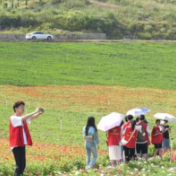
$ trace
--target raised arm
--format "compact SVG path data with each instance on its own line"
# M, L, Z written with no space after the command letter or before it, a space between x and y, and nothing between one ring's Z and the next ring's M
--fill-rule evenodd
M32 120L38 118L42 113L43 115L44 111L43 109L37 113L34 114L30 119Z
M29 114L23 116L22 119L24 121L29 120L27 119L31 119L31 120L36 118L41 115L44 111L43 108L37 108L35 111Z

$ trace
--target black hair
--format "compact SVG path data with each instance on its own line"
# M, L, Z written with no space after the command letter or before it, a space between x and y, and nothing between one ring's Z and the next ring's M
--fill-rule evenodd
M168 121L169 120L165 120L163 121L167 123Z
M132 120L131 123L131 127L133 131L134 131L136 124L136 120Z
M159 118L158 120L157 118L156 123L160 122Z
M139 122L140 118L138 116L136 119L136 122Z
M145 118L143 122L145 123L149 123L148 122Z
M89 127L93 127L97 133L97 128L95 124L95 118L94 117L90 117L87 119L86 132L85 130L87 136L88 134Z
M123 120L120 125L121 126L123 126L124 122Z
M14 103L13 108L14 112L16 112L16 110L15 109L22 105L26 106L24 105L26 104L22 101L18 101Z
M140 115L139 118L139 120L144 121L145 120L145 116L144 115Z
M128 118L127 117L129 116L125 116L125 122L128 122Z
M131 115L127 115L128 122L129 121L133 119L133 116Z

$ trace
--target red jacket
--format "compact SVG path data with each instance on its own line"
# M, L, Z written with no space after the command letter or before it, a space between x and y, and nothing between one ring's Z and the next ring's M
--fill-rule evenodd
M11 124L11 119L10 121L9 136L10 141L9 141L10 143L10 147L14 147L16 146L23 147L25 146L24 142L23 133L23 127L26 134L27 140L27 144L31 146L32 146L32 141L29 131L27 123L24 120L23 123L24 126L13 127L12 122Z
M108 146L117 145L119 145L119 143L121 139L121 127L119 126L117 127L116 127L108 131Z
M154 126L151 134L152 142L152 144L160 144L163 140L163 135L161 132L159 127L158 126ZM156 133L160 133L162 134L159 134L155 136Z
M148 143L149 146L151 143L149 137L149 135L147 131L147 124L141 121L140 121L136 124L138 125L142 125L143 128L145 133L145 139Z
M127 142L128 140L127 144L125 144L126 147L131 148L135 148L136 144L137 137L138 131L136 130L132 130L131 125L132 124L129 124L126 129L124 134L124 138ZM132 134L132 138L131 136Z

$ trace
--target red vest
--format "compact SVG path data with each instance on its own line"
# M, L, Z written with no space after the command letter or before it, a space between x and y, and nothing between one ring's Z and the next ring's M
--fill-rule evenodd
M117 127L116 127L108 131L108 146L117 145L119 145L119 143L121 139L121 127L119 126Z
M143 128L145 133L145 139L148 143L149 146L151 144L148 133L147 132L147 124L141 121L140 121L136 124L138 125L142 125Z
M30 146L32 146L32 141L29 131L27 123L24 120L23 123L24 126L13 127L12 122L11 124L11 119L10 122L10 128L9 132L10 142L10 147L14 147L16 146L23 147L25 146L24 142L23 131L23 127L26 134L27 142L27 144Z
M161 132L159 127L158 126L154 126L152 132L151 136L152 134L151 138L152 136L152 144L160 144L163 140L163 134L161 134L154 136L155 134Z
M124 131L130 123L130 121L126 122L125 122L122 127Z
M133 131L131 127L131 124L129 124L127 128L126 126L125 135L124 133L124 138L127 142L128 140L127 144L125 144L126 147L131 148L135 148L136 144L137 137L138 131L137 130ZM132 134L132 139L131 137Z

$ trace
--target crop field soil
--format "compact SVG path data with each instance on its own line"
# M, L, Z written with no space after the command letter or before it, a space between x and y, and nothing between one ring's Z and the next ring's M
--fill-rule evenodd
M116 168L111 169L107 168L109 161L107 155L106 136L104 132L99 131L101 144L100 145L97 168L89 171L84 170L85 158L84 141L82 135L82 129L86 122L88 116L95 116L97 124L102 116L115 111L125 114L129 109L141 106L145 106L151 109L151 113L146 116L150 124L151 129L154 124L154 120L153 114L159 112L167 112L172 114L176 114L176 100L175 79L176 67L175 58L176 54L175 47L175 43L169 42L131 42L105 43L66 43L62 44L54 43L38 43L0 43L0 107L1 111L0 142L0 176L9 176L13 175L14 165L13 157L8 145L8 137L9 117L13 113L12 108L13 103L17 100L22 100L26 102L26 113L33 111L38 106L44 107L45 112L41 117L30 124L30 128L34 143L34 147L27 147L27 161L26 176L75 175L105 176L119 175L158 176L162 174L168 176L175 176L176 172L175 163L169 161L169 153L165 154L163 160L150 158L148 161L141 160L132 162L127 165L121 165ZM172 129L171 136L175 137L176 129L176 125L172 123L170 125ZM151 145L148 152L151 158L153 152L153 148ZM172 142L174 149L176 146L174 139Z

